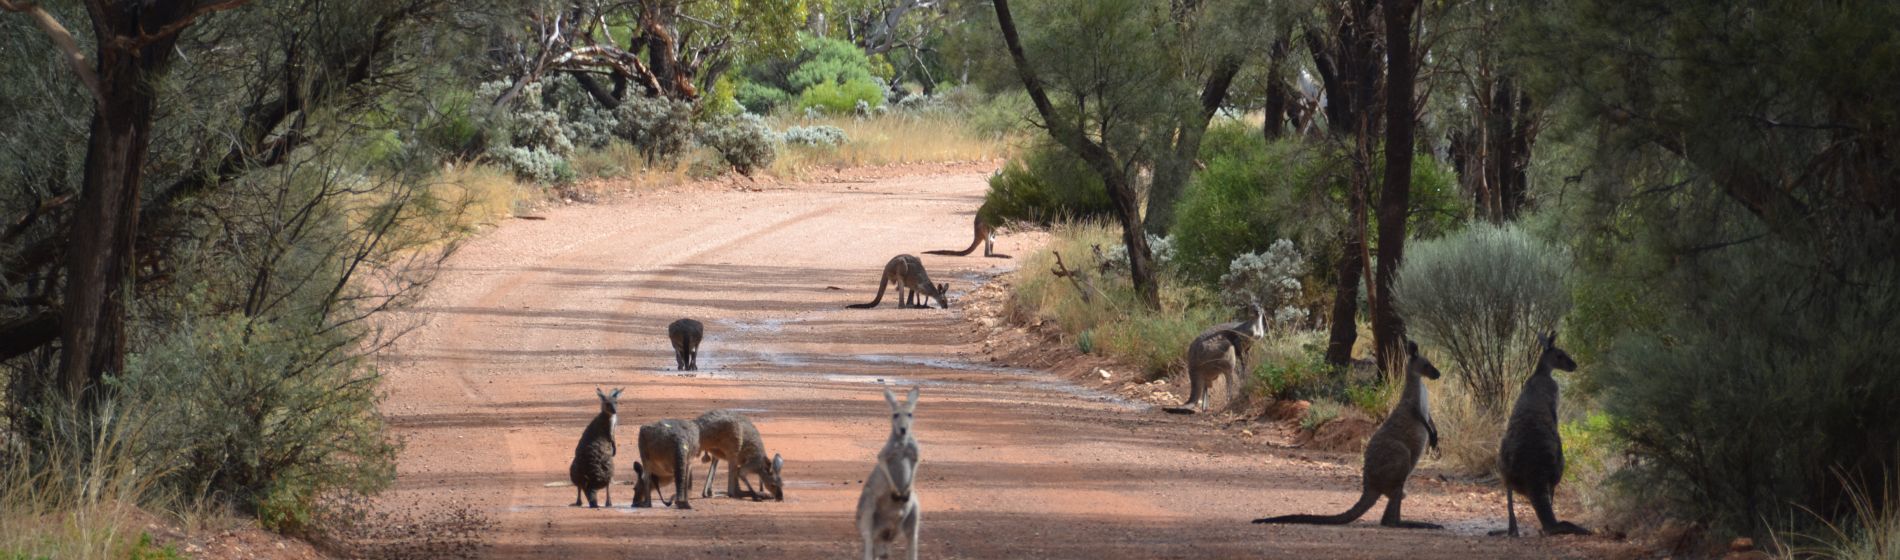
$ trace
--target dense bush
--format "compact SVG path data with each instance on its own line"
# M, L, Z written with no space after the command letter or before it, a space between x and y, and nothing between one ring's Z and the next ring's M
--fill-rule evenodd
M1501 417L1509 403L1507 393L1531 373L1537 358L1536 334L1554 329L1571 307L1565 275L1569 260L1561 249L1537 239L1515 225L1496 226L1481 222L1441 239L1416 241L1408 248L1404 265L1397 273L1393 287L1394 303L1406 318L1409 333L1423 343L1448 354L1458 381L1465 385L1480 410Z
M877 84L868 80L853 80L840 83L822 82L803 90L800 96L800 107L818 109L828 114L837 115L854 114L862 105L866 110L873 106L882 106L886 92Z
M1196 174L1177 206L1177 221L1170 233L1177 237L1180 273L1195 281L1214 286L1237 256L1269 250L1275 240L1290 239L1297 245L1313 247L1331 238L1336 210L1307 211L1316 208L1331 208L1327 188L1333 183L1331 162L1298 143L1288 142L1266 145L1251 134L1231 142L1221 140L1233 126L1212 127L1202 153L1214 153L1205 170Z
M545 184L562 184L570 182L577 178L577 174L568 160L542 147L525 148L512 146L491 148L486 154L491 161L509 169L519 178Z
M776 156L777 135L759 116L750 113L732 117L725 117L712 120L701 127L698 138L700 143L717 151L726 163L741 174L748 175L771 164Z
M1594 375L1602 387L1601 400L1617 433L1639 459L1618 475L1626 487L1663 502L1670 512L1755 534L1790 519L1839 519L1853 513L1848 488L1861 485L1877 510L1890 509L1896 454L1900 449L1900 380L1892 365L1900 362L1900 265L1892 252L1893 233L1870 236L1863 229L1830 247L1837 270L1813 269L1808 247L1771 238L1703 256L1668 279L1673 293L1694 294L1658 331L1620 337Z
M1044 224L1066 219L1081 219L1111 215L1113 207L1101 180L1087 165L1060 147L1047 142L1037 142L1011 160L998 173L990 178L984 206L993 208L998 216L1010 220L1020 220Z
M794 145L823 146L828 147L844 144L848 141L847 135L844 130L836 126L828 125L817 125L813 126L794 126L786 128L781 135L784 143Z
M287 531L302 529L320 492L333 490L376 491L393 479L396 446L384 436L375 372L359 359L325 358L337 345L351 342L347 332L324 332L316 324L276 323L233 314L179 324L128 362L128 373L117 380L123 398L139 403L149 428L139 442L154 468L164 468L173 488L219 496L258 516L265 526Z
M736 85L734 95L735 99L748 112L764 114L791 100L792 95L773 86L750 81L741 81Z
M689 102L659 98L636 97L622 101L613 114L617 121L614 134L637 147L650 164L663 161L671 161L685 152L693 139L692 106Z

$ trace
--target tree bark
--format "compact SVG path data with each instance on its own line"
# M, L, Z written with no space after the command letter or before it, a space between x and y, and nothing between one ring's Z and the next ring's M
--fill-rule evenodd
M89 409L103 398L105 375L123 371L126 342L124 320L128 305L144 165L156 108L156 94L149 82L163 72L172 55L177 31L162 33L165 28L186 21L195 2L169 2L140 7L88 3L97 44L97 70L101 99L92 121L80 199L74 215L66 255L67 280L60 324L62 355L58 385L67 400Z
M1288 121L1289 87L1284 73L1289 46L1286 38L1275 40L1270 49L1268 65L1266 96L1263 120L1263 135L1267 141L1272 142L1282 137Z
M1387 0L1384 10L1387 49L1385 111L1385 159L1383 188L1378 203L1378 252L1372 302L1372 327L1379 364L1389 372L1403 371L1399 361L1404 355L1404 322L1392 300L1392 281L1403 260L1410 206L1409 197L1413 157L1415 124L1414 93L1416 74L1412 49L1412 23L1418 6L1416 0Z
M1160 308L1158 289L1150 251L1142 227L1138 197L1129 178L1106 148L1089 139L1077 124L1066 121L1057 113L1044 88L1027 59L1010 12L1008 0L994 0L993 4L1001 30L1014 65L1035 108L1053 139L1076 154L1103 179L1109 195L1117 210L1117 217L1123 230L1123 239L1129 256L1131 280L1143 303L1154 310Z
M1199 111L1184 117L1176 128L1177 134L1169 154L1158 161L1148 199L1148 208L1145 226L1147 231L1158 236L1165 235L1173 225L1175 205L1189 180L1201 143L1213 117L1224 102L1232 83L1242 66L1242 60L1239 56L1231 55L1222 59L1216 66L1202 90Z
M1311 30L1306 34L1327 98L1326 114L1330 132L1339 137L1353 139L1353 167L1348 185L1348 217L1342 239L1341 259L1337 268L1338 284L1332 311L1327 354L1327 363L1340 368L1350 365L1352 348L1357 342L1357 320L1359 288L1367 266L1367 213L1372 162L1371 139L1380 127L1373 112L1378 92L1377 83L1383 71L1380 61L1374 56L1375 28L1371 19L1377 0L1343 0L1332 42L1328 42Z

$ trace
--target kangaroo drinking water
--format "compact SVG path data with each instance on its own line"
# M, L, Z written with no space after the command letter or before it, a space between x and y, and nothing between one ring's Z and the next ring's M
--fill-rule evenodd
M698 347L703 337L703 324L696 320L686 318L682 318L670 324L668 328L668 334L676 355L677 369L684 371L698 370L696 359Z
M728 466L727 496L733 498L740 498L739 483L745 482L747 495L756 501L764 499L745 477L749 474L757 475L761 488L777 501L783 501L782 474L783 460L776 454L768 459L760 434L750 420L736 412L721 409L707 412L696 419L703 462L710 462L706 484L701 493L702 498L711 498L713 491L712 486L719 462L724 459Z
M1564 472L1564 459L1561 439L1557 429L1559 389L1551 370L1574 371L1577 364L1565 351L1555 346L1556 331L1538 335L1541 352L1536 369L1523 385L1512 410L1505 434L1501 442L1498 461L1507 499L1508 535L1519 536L1514 504L1514 494L1522 493L1530 500L1544 532L1551 535L1562 534L1589 535L1590 531L1572 522L1559 521L1554 514L1552 503L1554 491Z
M1011 255L995 253L993 247L995 239L995 229L1001 225L1001 219L993 215L990 204L986 202L977 212L974 221L974 237L970 246L962 251L950 250L938 250L924 251L928 254L954 256L966 256L973 252L980 243L983 247L985 257L994 258L1012 258Z
M661 493L662 486L671 482L675 489L673 499L669 502L662 497L662 503L682 509L692 509L687 498L691 488L690 460L698 453L699 438L698 428L695 422L672 419L665 419L642 426L639 433L640 461L635 463L636 482L634 507L652 507L652 495Z
M1227 392L1231 400L1236 393L1236 378L1248 372L1245 359L1252 342L1264 336L1264 312L1257 304L1253 306L1254 318L1250 321L1239 321L1219 324L1202 333L1190 343L1187 352L1187 368L1190 384L1190 394L1181 407L1163 409L1168 412L1179 414L1205 412L1212 385L1217 378L1225 377Z
M936 300L940 307L948 310L947 295L947 284L933 284L919 259L913 255L901 254L891 259L883 269L877 294L870 303L848 305L847 308L862 309L874 308L880 303L887 287L895 283L900 307L928 307L928 303L922 299L927 296Z
M1439 379L1440 373L1428 360L1421 356L1415 343L1407 341L1406 346L1409 362L1406 368L1406 379L1401 400L1369 440L1364 455L1363 486L1361 498L1349 510L1337 515L1287 515L1253 520L1254 523L1345 524L1359 519L1382 495L1389 500L1380 524L1389 527L1439 529L1439 525L1401 519L1401 504L1403 500L1405 482L1428 446L1437 448L1438 434L1428 408L1429 396L1421 378Z
M570 465L570 479L577 491L577 499L572 505L576 507L581 506L583 495L589 508L598 507L596 492L605 490L605 505L612 508L611 487L614 471L614 458L618 450L613 433L617 425L617 399L623 391L619 387L609 394L597 389L597 396L600 402L600 411L585 429L576 447L574 458Z
M865 560L888 558L892 544L902 538L909 538L908 559L914 560L918 558L921 507L914 486L920 455L919 445L912 430L919 389L913 386L908 394L906 403L900 404L888 388L883 393L892 411L892 428L886 443L878 455L877 464L866 479L857 509L856 519L863 546Z

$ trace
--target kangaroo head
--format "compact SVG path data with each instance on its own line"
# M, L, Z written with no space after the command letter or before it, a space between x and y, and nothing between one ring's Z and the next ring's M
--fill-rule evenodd
M895 439L908 436L914 419L914 410L919 394L919 387L912 387L908 394L906 403L899 403L894 394L887 387L884 391L884 396L892 410L892 427L891 438Z
M1414 374L1429 379L1439 379L1441 375L1439 369L1420 353L1417 345L1414 341L1407 340L1405 344L1409 361L1407 368L1408 375Z
M1562 349L1554 345L1557 333L1554 329L1538 336L1541 352L1539 359L1540 365L1561 371L1574 371L1577 367L1576 362Z
M1254 319L1248 326L1250 335L1255 338L1261 338L1265 336L1264 324L1265 314L1264 310L1257 300L1251 304L1254 312Z
M942 309L950 309L947 299L947 292L948 290L947 283L939 283L934 286L936 292L931 295L939 304Z
M617 388L610 393L603 391L597 387L597 396L600 401L601 409L601 413L611 415L617 415L617 400L624 388Z
M767 468L759 474L762 488L771 494L776 501L783 501L784 495L782 487L782 473L783 461L781 455L775 454Z

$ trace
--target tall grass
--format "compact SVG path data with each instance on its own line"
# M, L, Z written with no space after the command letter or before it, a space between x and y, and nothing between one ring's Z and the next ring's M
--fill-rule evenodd
M0 450L0 558L127 558L137 551L150 551L149 537L142 530L152 511L161 511L172 502L159 491L159 482L164 472L142 467L136 452L143 429L142 423L109 406L92 421L82 424L69 421L47 422L58 431L44 447L29 452L24 446Z
M1863 484L1844 478L1843 485L1847 490L1851 511L1842 521L1831 521L1825 516L1815 515L1822 525L1819 533L1775 533L1774 538L1782 558L1812 560L1886 560L1900 557L1900 491L1891 490L1884 500L1875 500ZM1892 490L1896 485L1889 483L1885 486Z
M830 117L813 119L782 117L773 122L774 127L830 125L845 130L848 141L839 146L815 146L781 145L779 155L768 171L779 177L798 177L813 170L910 163L931 163L985 160L1003 157L1009 153L1008 142L966 126L962 119L950 114L917 114L893 113L869 118Z
M1100 245L1104 250L1121 244L1118 227L1093 221L1056 224L1050 245L1025 259L1008 310L1018 322L1050 321L1056 323L1071 342L1086 331L1096 352L1137 366L1148 380L1184 371L1184 351L1193 338L1212 324L1233 320L1211 303L1212 295L1198 288L1164 280L1161 290L1161 309L1149 309L1140 303L1124 272L1113 271L1105 277L1096 269L1093 246ZM1085 270L1098 294L1086 303L1072 280L1053 275L1058 252L1068 268Z

